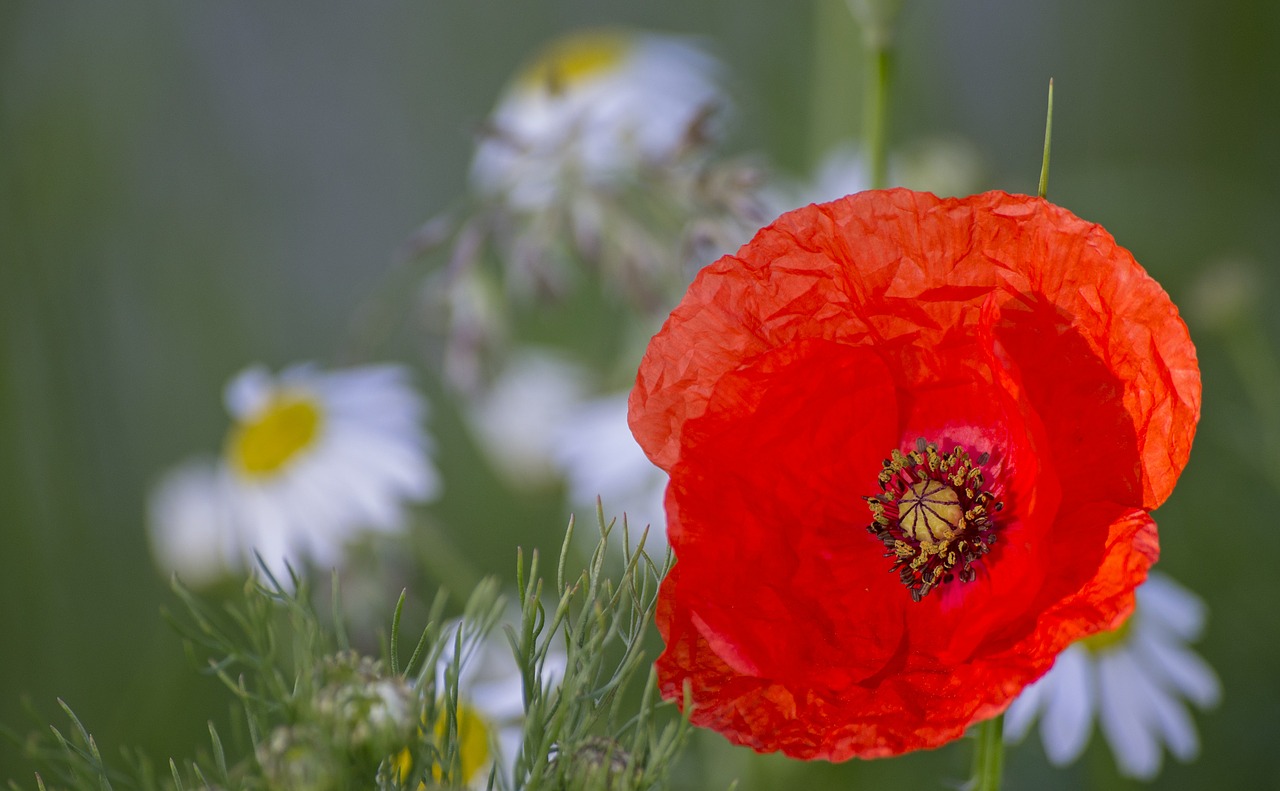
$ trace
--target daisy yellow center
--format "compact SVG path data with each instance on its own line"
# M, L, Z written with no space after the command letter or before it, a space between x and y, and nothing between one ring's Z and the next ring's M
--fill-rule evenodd
M457 730L456 746L459 776L451 779L459 786L471 786L489 766L492 758L490 749L491 729L487 720L469 705L460 702L456 710ZM405 748L391 759L391 765L399 781L402 785L408 780L413 767L413 755L410 748ZM449 738L449 723L447 711L441 710L435 726L435 742L440 752L444 753L443 746ZM431 766L431 776L437 784L443 781L445 772L438 762ZM427 788L423 782L416 787L421 790Z
M546 88L552 93L560 93L576 84L611 71L619 65L627 54L630 47L630 40L623 34L599 31L574 36L557 42L525 69L521 81L528 87Z
M982 467L989 460L986 453L974 459L958 444L947 454L940 453L937 445L920 438L913 450L905 453L895 449L879 474L880 494L864 498L874 518L867 530L885 545L885 556L895 559L892 567L917 603L938 586L952 581L973 582L978 574L974 565L996 540L996 527L991 516L1003 507L984 486Z
M469 705L459 702L456 713L457 717L457 748L459 777L453 779L468 785L474 782L489 765L492 759L490 747L491 742L490 725L482 715ZM449 723L446 711L442 711L436 723L435 732L438 744L442 744L448 737ZM432 777L439 783L444 776L440 765L432 766Z
M230 437L228 452L231 462L236 469L251 477L266 477L278 472L300 454L314 445L319 435L323 420L323 414L319 404L310 398L292 395L274 398L253 420L240 424Z
M1106 651L1127 640L1131 629L1132 616L1115 629L1095 634L1080 641L1081 645L1093 653L1098 653Z

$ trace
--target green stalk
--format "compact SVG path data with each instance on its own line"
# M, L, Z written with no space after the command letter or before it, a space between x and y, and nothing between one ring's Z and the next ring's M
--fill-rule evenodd
M1043 153L1042 164L1038 188L1038 197L1045 198L1047 193L1050 159L1051 135L1053 111L1053 82L1052 77L1049 82L1048 95L1048 102Z
M895 23L903 0L847 0L848 7L862 29L868 64L864 97L864 144L870 168L871 189L883 189L887 184L887 143L888 111Z
M887 184L888 155L886 142L887 136L889 87L891 75L892 56L888 36L868 36L868 50L867 89L864 96L864 138L869 162L872 189L883 189Z
M810 127L804 167L812 172L833 147L851 140L859 132L861 97L855 100L851 93L851 75L863 72L864 50L856 22L840 0L821 0L813 5L813 74L811 79L812 91L810 98ZM859 77L858 87L864 89L865 77Z
M999 791L1003 766L1004 751L1003 732L1004 714L980 723L977 732L977 743L975 749L971 782L967 787L968 791Z

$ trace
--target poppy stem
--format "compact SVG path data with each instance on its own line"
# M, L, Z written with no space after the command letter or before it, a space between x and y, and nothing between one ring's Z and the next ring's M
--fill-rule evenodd
M870 168L870 185L872 189L883 189L887 184L887 157L886 134L888 118L888 100L892 61L890 44L887 36L872 41L868 49L869 59L868 80L864 111L864 136Z
M863 113L864 135L863 142L870 169L870 188L881 189L887 185L887 160L886 131L888 124L889 91L892 67L892 51L896 19L901 8L902 0L847 0L850 11L861 27L868 61Z
M1045 198L1047 193L1050 159L1051 137L1053 110L1053 81L1051 77L1049 83L1046 121L1042 165L1038 187L1038 197Z
M977 744L975 749L971 782L966 787L968 791L999 791L1002 773L1004 753L1003 730L1004 714L978 724L977 737Z

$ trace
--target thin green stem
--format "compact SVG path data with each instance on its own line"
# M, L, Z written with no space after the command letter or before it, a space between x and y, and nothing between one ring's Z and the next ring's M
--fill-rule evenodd
M1040 198L1045 198L1047 194L1050 160L1051 136L1053 112L1053 82L1052 77L1049 82L1047 109L1042 165L1037 193Z
M1004 751L1003 732L1004 714L978 724L977 741L974 755L972 779L967 787L968 791L999 791L1003 766Z
M855 139L859 131L861 98L852 96L850 75L863 72L864 50L860 38L861 31L842 0L821 0L813 5L813 66L810 125L805 167L813 171L835 147ZM865 78L861 78L857 86L861 92Z
M869 37L868 55L869 65L864 110L864 138L870 169L870 185L872 189L882 189L887 185L888 155L886 142L887 136L889 86L891 77L892 57L888 36L878 37Z

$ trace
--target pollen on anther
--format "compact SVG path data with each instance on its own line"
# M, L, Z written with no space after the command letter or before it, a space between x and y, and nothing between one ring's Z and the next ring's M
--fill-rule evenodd
M874 519L867 529L886 546L886 556L915 601L919 601L932 590L957 578L967 584L978 577L973 564L989 552L997 529L989 514L1002 509L992 492L982 489L985 479L978 466L990 458L987 452L972 458L962 446L955 446L949 453L940 453L937 446L920 438L909 452L892 449L877 478L883 493L865 499Z

